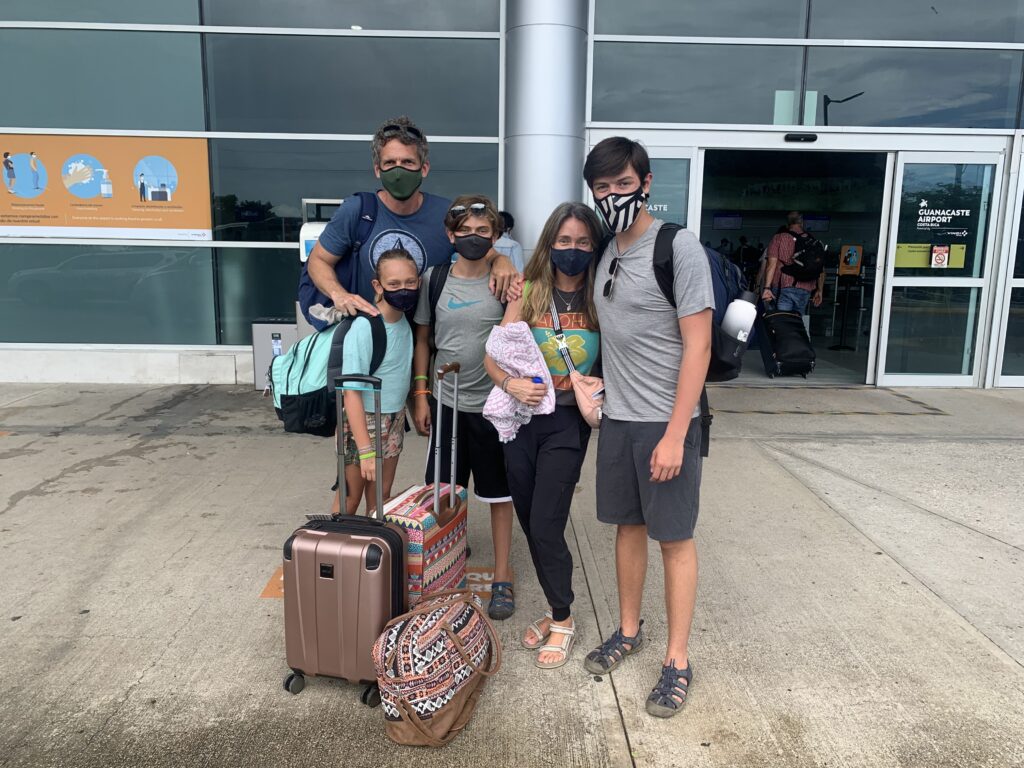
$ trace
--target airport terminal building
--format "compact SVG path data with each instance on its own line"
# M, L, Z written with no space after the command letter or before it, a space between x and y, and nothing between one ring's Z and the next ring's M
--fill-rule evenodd
M701 240L748 267L793 209L803 211L808 230L830 247L825 301L808 316L820 381L902 386L1024 387L1024 204L1022 94L1024 87L1024 0L986 0L983 7L960 0L632 0L92 0L5 0L0 5L0 148L0 382L254 383L252 322L266 318L294 318L302 223L328 219L342 197L378 186L370 167L370 135L383 120L407 113L430 138L431 171L423 189L440 195L484 192L517 217L515 236L529 250L550 210L565 199L588 199L581 172L587 150L606 136L627 135L645 143L653 159L652 213L695 230ZM760 377L758 360L743 375Z

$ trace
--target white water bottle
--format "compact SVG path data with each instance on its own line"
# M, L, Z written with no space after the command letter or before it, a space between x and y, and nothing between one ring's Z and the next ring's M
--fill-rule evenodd
M740 296L731 302L720 325L724 333L742 343L747 342L756 317L756 295L748 291L743 291Z

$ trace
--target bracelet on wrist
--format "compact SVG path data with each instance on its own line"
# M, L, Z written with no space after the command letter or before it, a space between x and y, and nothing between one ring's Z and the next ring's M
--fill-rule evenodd
M368 451L370 452L360 453L358 457L361 461L373 459L377 456L375 451Z
M373 444L365 446L357 446L357 452L362 453L375 450Z
M422 395L427 396L431 394L430 390L429 390L423 389L425 390L415 390L411 393L415 396L417 396Z
M429 381L429 377L425 375L416 375L413 377L413 381Z
M514 378L510 375L506 375L501 384L500 388L503 392L507 393L507 389L508 383Z

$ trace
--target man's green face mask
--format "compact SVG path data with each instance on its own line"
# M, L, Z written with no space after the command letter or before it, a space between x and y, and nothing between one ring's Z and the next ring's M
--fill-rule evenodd
M409 199L421 185L423 178L422 169L411 170L397 166L381 172L381 180L384 188L396 199L402 201Z

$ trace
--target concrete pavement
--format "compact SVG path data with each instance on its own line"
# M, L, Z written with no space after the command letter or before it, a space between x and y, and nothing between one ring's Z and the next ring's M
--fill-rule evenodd
M1024 392L724 386L710 392L717 413L698 529L702 579L691 647L696 679L685 712L666 723L648 718L642 705L658 671L664 635L660 557L651 549L645 617L650 646L612 675L598 680L582 671L582 656L617 624L611 530L593 520L593 448L581 482L568 537L576 562L578 648L570 665L555 673L538 671L517 641L526 623L542 612L542 598L520 533L514 541L519 611L498 627L505 646L504 669L487 689L467 731L443 751L397 748L384 738L381 712L361 706L356 686L317 678L294 698L280 688L284 672L281 600L259 597L280 562L280 546L304 513L324 509L333 461L327 442L282 433L267 402L243 387L18 386L0 394L0 766L259 766L496 765L533 766L1024 766L1024 486ZM487 518L474 504L470 523L475 565L491 562ZM416 480L425 445L413 437L400 468L398 488Z

